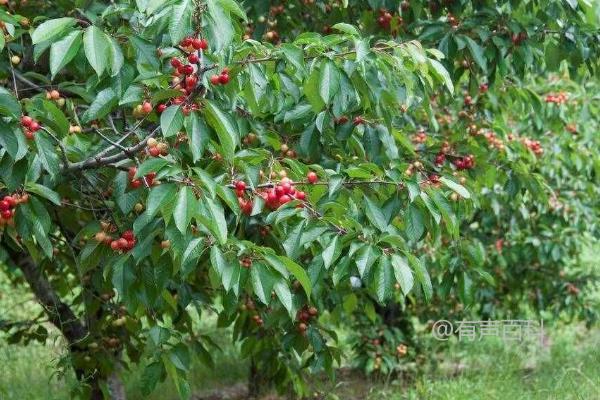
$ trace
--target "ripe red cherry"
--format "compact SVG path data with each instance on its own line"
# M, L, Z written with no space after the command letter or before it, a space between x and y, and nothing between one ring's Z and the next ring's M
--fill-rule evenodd
M4 211L8 210L11 206L9 202L5 200L1 200L3 201L0 201L0 211Z
M277 185L275 188L275 192L279 198L284 195L285 195L285 192L282 186L281 185Z
M137 168L135 167L130 167L128 170L128 175L130 180L132 180L134 176L135 176L137 172Z
M360 125L364 123L364 119L360 116L358 116L354 118L353 123L356 126Z
M316 173L312 171L310 171L307 175L307 179L309 183L313 184L317 182L318 181L318 177Z
M157 147L153 147L148 149L149 154L153 157L156 157L160 155L160 151Z
M173 57L170 61L171 66L177 69L182 66L182 65L181 61L177 58Z
M305 200L306 197L305 192L301 191L297 191L295 195L295 198L299 200Z
M158 106L157 104L156 111L159 113L161 113L165 111L167 107L165 104L159 104Z
M198 63L199 59L198 55L191 53L188 57L188 61L193 64L194 64Z
M279 197L279 201L281 204L285 204L291 201L292 200L290 196L283 194L285 195L283 195Z
M135 179L137 180L134 180L130 183L131 187L135 189L140 187L142 185L142 181L139 179Z
M208 41L205 39L201 39L197 38L192 41L192 46L197 50L206 50L208 47Z
M185 80L186 87L189 89L193 89L195 86L197 82L197 79L195 75L189 75Z
M145 114L149 114L153 109L153 107L151 103L147 101L144 101L142 105L142 110Z
M187 37L182 40L181 39L180 45L183 47L187 47L193 44L193 39L189 37Z
M274 203L278 201L278 196L275 190L273 189L272 189L268 192L267 197L267 202L272 203Z
M5 196L3 199L3 201L7 201L9 203L10 207L14 207L16 204L15 198L14 198L11 196Z
M243 181L237 181L235 184L235 186L236 190L243 191L246 189L246 183Z
M193 66L188 64L181 67L181 71L180 72L186 75L189 75L193 73L194 71L194 70Z
M210 77L210 81L212 85L216 85L220 84L220 77L218 75L214 75Z
M33 120L31 117L27 116L22 116L21 119L21 125L26 127L30 127L33 121Z
M230 79L228 74L221 74L219 77L219 82L224 85L228 83Z
M285 182L281 184L282 189L284 194L290 194L292 187L290 183L289 182Z
M110 246L112 250L116 250L115 251L119 249L119 242L118 240L114 240L110 242Z
M117 244L120 249L127 249L129 244L128 240L124 238L121 238L117 240Z
M34 120L30 125L29 128L32 131L30 132L35 132L41 128L41 127L38 122Z
M128 230L124 232L123 231L122 237L129 241L133 241L134 239L134 235L133 231L129 230Z

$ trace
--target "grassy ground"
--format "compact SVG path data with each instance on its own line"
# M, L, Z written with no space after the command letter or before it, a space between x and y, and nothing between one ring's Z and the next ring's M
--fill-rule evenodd
M507 345L494 338L481 342L454 343L439 353L440 364L434 364L417 382L375 380L353 373L341 372L335 384L324 381L315 384L315 388L329 400L343 400L466 399L600 399L600 328L589 332L580 326L571 325L552 329L548 332L549 342L546 347ZM5 338L0 335L0 400L69 399L69 389L74 382L72 375L60 378L52 374L63 350L57 336L44 345L33 343L26 347L7 344ZM224 353L215 355L217 368L208 369L199 365L193 368L191 379L195 400L214 399L244 399L247 364L238 360L236 348L224 345ZM0 274L0 319L12 319L38 311L27 293L8 288ZM135 369L123 375L129 399L143 399L141 392L140 371ZM176 392L170 381L159 385L149 399L176 400ZM226 343L226 338L221 338L220 343ZM268 399L279 399L273 395Z

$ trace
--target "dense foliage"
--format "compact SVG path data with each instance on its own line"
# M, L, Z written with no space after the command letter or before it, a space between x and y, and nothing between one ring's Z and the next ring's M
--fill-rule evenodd
M517 313L524 301L541 311L568 311L592 321L597 311L579 295L579 287L590 278L582 271L562 271L565 259L576 259L581 234L598 234L597 86L593 79L598 67L599 12L588 1L293 1L283 2L219 0L51 1L13 1L0 8L3 86L0 90L0 160L2 247L7 269L16 284L27 283L47 314L25 324L1 322L13 341L45 340L42 317L55 324L69 343L70 357L64 362L76 371L82 396L100 398L109 391L104 382L125 360L143 363L147 391L169 375L183 398L190 396L186 375L192 356L210 364L214 343L197 331L195 321L214 311L252 362L254 378L305 394L304 372L332 372L340 358L334 326L353 316L360 327L391 313L384 304L426 320L441 310L461 310L472 304L484 317ZM385 343L402 360L412 339L410 324L404 321L388 342L404 337L407 343ZM356 341L361 354L379 353L380 340L368 333L369 345ZM381 357L368 357L367 370L380 369Z

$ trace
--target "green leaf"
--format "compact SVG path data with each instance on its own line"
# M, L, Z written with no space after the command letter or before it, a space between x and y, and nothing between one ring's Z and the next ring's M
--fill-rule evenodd
M293 315L293 301L291 292L287 284L282 280L280 280L275 283L274 288L273 288L277 296L281 302L288 312L291 318Z
M219 107L209 100L207 100L205 110L206 119L209 125L216 131L223 153L224 158L229 161L233 160L235 150L239 140L239 135L237 127L231 117L222 111Z
M67 17L62 18L54 19L43 22L37 27L31 35L32 44L37 44L46 41L50 41L62 33L75 24L76 20L73 18Z
M385 216L382 211L369 197L365 195L364 197L365 201L365 209L366 215L370 222L377 228L381 231L385 231L388 226Z
M81 46L82 42L82 35L80 30L75 30L59 41L52 44L49 57L50 63L50 69L52 76L52 78L75 57Z
M98 93L96 97L88 109L82 117L82 121L86 123L96 119L100 119L104 117L110 113L114 107L118 106L118 97L112 88L107 88Z
M469 191L463 186L446 177L440 177L440 182L441 182L449 188L451 189L462 197L467 199L471 197Z
M211 217L209 226L207 226L216 237L220 244L224 245L227 241L227 237L228 231L226 220L225 220L223 208L219 202L207 197L203 198Z
M340 89L340 73L337 67L333 61L326 59L321 65L320 70L319 91L321 98L325 104L329 104L330 102Z
M36 144L37 149L37 153L43 166L51 175L55 175L59 173L60 169L59 159L57 153L55 149L56 144L52 138L45 132L39 130L35 135L34 140Z
M398 255L394 254L391 259L391 262L393 267L396 280L400 285L403 293L407 296L411 289L412 290L414 284L412 272L409 267L406 259Z
M261 302L267 305L270 301L271 297L271 292L275 283L276 278L270 270L263 264L259 262L254 262L250 269L250 276L253 289L254 292Z
M330 27L333 29L354 36L360 36L358 29L354 26L350 24L346 23L338 23Z
M168 183L164 183L153 188L148 196L147 200L147 204L146 213L151 217L155 216L160 208L165 204L172 201L176 194L177 190L177 185Z
M25 190L30 193L33 193L50 201L56 205L61 206L61 200L60 195L51 189L45 186L36 183L28 182L25 187Z
M484 49L475 42L475 41L466 35L461 36L466 42L470 52L473 57L475 61L484 72L487 71L487 62L484 56Z
M406 233L409 239L413 241L418 241L424 233L424 224L423 220L424 218L423 213L414 203L410 203L405 216Z
M168 160L158 157L152 157L142 162L138 168L134 177L136 179L146 175L151 172L158 172L165 166L171 164Z
M0 85L0 114L10 116L14 118L19 118L21 114L21 105L14 96L14 95L5 88Z
M193 11L190 6L191 4L191 0L182 0L179 4L172 7L169 25L169 34L171 39L171 43L174 45L178 44L181 40L191 33L192 29L192 17Z
M326 248L322 251L322 256L325 268L329 269L335 259L339 254L337 251L338 235L335 235Z
M229 46L234 36L235 32L229 12L227 12L219 0L207 0L206 4L208 7L208 15L205 14L207 23L206 30L213 48L218 52Z
M111 72L111 76L115 76L118 75L124 63L124 57L120 46L118 42L113 37L109 37L108 50L110 63L109 67Z
M102 75L107 66L109 60L110 54L109 48L111 44L106 34L96 26L92 25L86 29L83 39L85 53L88 60L93 69L95 70L98 76Z
M429 59L429 63L433 68L435 75L444 82L450 93L453 94L454 92L454 87L450 76L448 72L442 64L438 61L433 59Z
M424 294L426 301L429 302L433 294L433 290L431 280L429 274L427 270L419 259L413 255L409 253L405 253L408 258L409 263L413 269L415 274L416 279L420 284Z
M308 298L310 298L312 287L309 277L305 269L295 262L287 257L283 256L273 255L265 255L265 260L275 268L279 270L282 266L286 269L299 281L303 288Z
M366 244L357 252L355 262L357 266L359 273L360 277L364 279L369 273L371 267L378 258L379 254L372 245Z
M209 135L208 128L204 120L200 118L197 112L191 112L190 117L185 119L186 131L190 139L190 150L192 154L192 159L194 163L201 159L206 145L209 141Z
M238 16L244 20L246 22L247 18L246 14L242 8L240 6L237 1L233 0L218 0L219 3L222 8L226 11L233 14Z
M384 255L379 258L379 262L375 274L375 279L377 300L382 303L390 297L392 292L392 280L393 275L389 257Z
M182 234L186 232L191 220L197 209L197 201L192 189L188 186L183 186L179 191L176 201L173 217L177 228Z
M176 105L172 105L165 110L161 115L160 120L161 129L164 137L170 137L176 135L180 131L182 127L184 122L184 118L183 113L180 106Z

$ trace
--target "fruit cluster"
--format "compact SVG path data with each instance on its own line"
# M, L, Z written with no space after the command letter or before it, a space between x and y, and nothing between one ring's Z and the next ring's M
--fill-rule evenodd
M384 9L379 9L379 15L377 19L377 24L383 29L388 30L391 28L391 24L394 17L388 10ZM403 21L402 17L398 16L397 18L398 22L398 25L402 25Z
M475 165L474 155L469 155L468 156L460 157L454 160L453 162L457 169L460 170L465 170L472 169Z
M532 140L528 138L522 138L521 140L523 144L533 152L538 157L542 155L544 151L542 147L540 142L536 140Z
M513 34L511 38L512 42L515 46L518 46L524 41L528 38L528 36L526 32L519 32L521 33L516 34L518 33Z
M169 147L167 143L163 142L160 142L154 138L149 138L147 142L147 149L146 149L149 155L153 157L159 157L157 156L162 155L164 156L168 155L168 151Z
M240 264L243 268L247 268L247 269L251 268L252 264L252 260L250 257L246 256L240 259Z
M94 238L97 242L102 243L110 247L112 250L126 252L132 250L136 244L137 240L132 230L128 230L123 232L121 236L116 239L109 234L115 230L114 226L105 222L101 222L102 230L96 234Z
M153 111L153 107L151 103L149 101L145 101L141 104L139 104L134 108L133 112L133 116L136 118L140 118L151 113Z
M16 206L23 203L27 203L29 199L29 196L26 192L22 195L16 194L4 196L2 200L0 200L0 226L9 223L11 223L16 211Z
M130 187L136 189L142 186L145 182L148 187L160 184L158 181L155 181L156 174L155 172L151 172L147 174L142 178L134 179L137 172L137 167L130 167L128 171L128 175Z
M305 192L296 189L293 181L286 177L283 177L279 183L265 192L262 192L261 195L269 208L276 209L285 204L293 200L298 200L303 201L307 198Z
M485 137L487 141L489 146L496 149L501 151L504 150L505 146L503 140L498 137L494 132L490 131L489 131L485 133Z
M34 140L34 135L41 127L38 121L29 116L23 115L20 120L21 125L26 139L30 140Z
M244 214L249 215L251 214L253 207L253 203L252 199L245 199L246 187L246 183L243 181L238 181L234 183L234 184L240 208Z
M451 27L453 28L457 28L459 25L459 20L453 14L449 13L447 15L447 20Z
M305 304L297 313L296 318L299 323L297 327L299 332L304 335L306 331L311 320L317 317L318 313L318 309L313 306L310 307Z
M63 107L65 104L65 98L61 97L61 95L59 91L54 89L55 90L46 91L46 99L49 100L55 101L56 103L59 107Z
M422 129L421 129L413 136L412 140L414 143L421 144L426 142L427 136L426 132Z
M230 79L229 74L229 69L227 68L223 68L222 72L220 74L211 76L210 81L212 85L224 85L228 83Z
M546 103L563 104L565 104L568 100L568 93L562 91L558 93L551 93L547 95L546 94L545 101Z

